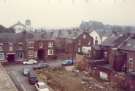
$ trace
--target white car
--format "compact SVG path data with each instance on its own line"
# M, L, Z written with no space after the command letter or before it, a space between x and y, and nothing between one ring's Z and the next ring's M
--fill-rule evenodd
M36 83L35 86L37 91L49 91L49 89L47 85L45 85L47 84L41 81L40 81Z
M25 61L24 60L23 64L36 64L37 62L37 61L33 59L29 59L31 60Z

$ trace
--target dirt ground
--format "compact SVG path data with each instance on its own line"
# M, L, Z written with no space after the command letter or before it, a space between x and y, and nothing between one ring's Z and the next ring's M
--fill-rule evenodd
M55 70L49 69L47 70L36 70L36 71L38 74L39 79L41 79L47 82L50 87L54 89L54 91L90 91L88 87L84 86L81 82L81 79L77 76L71 72L67 72L67 71L61 69L59 70L53 69Z
M109 84L107 83L102 83L101 81L101 83L97 81L91 77L87 78L88 77L83 77L75 73L76 72L67 71L63 69L43 69L41 70L36 70L37 74L39 79L43 80L55 91L118 91L118 90L111 88ZM106 84L108 85L105 85Z

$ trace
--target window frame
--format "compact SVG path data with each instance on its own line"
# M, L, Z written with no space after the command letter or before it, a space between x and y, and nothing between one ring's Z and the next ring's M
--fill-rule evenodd
M4 52L0 52L0 60L5 60L5 53ZM3 56L3 57L2 58L2 56Z

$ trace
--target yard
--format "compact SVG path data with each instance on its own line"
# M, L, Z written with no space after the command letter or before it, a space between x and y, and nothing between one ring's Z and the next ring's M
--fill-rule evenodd
M108 82L105 83L96 81L94 78L90 77L85 77L81 76L75 72L67 71L65 69L57 68L59 69L53 68L55 69L46 69L36 70L37 74L39 79L43 80L55 91L118 91L118 90L111 88Z

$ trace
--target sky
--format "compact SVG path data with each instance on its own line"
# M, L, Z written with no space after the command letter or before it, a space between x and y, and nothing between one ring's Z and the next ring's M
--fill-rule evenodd
M24 23L26 19L30 19L32 23L32 26L35 27L40 28L38 27L47 28L61 28L78 27L82 20L83 21L87 21L91 20L100 21L106 24L117 25L130 25L135 26L135 0L0 0L0 24L5 25L3 26L9 27L14 24L18 21L20 21L23 23Z

